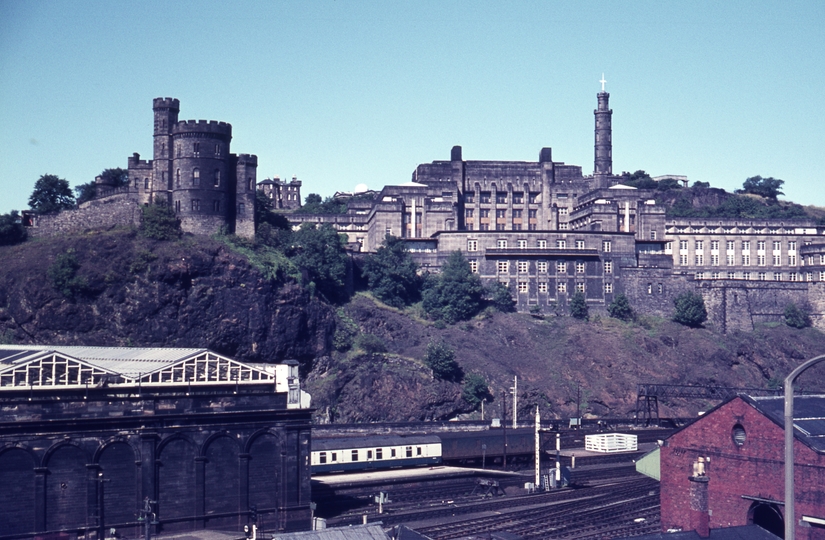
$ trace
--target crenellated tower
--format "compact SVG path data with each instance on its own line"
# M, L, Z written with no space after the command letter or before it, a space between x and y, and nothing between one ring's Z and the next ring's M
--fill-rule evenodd
M605 80L603 75L601 81L602 87L602 91L597 94L598 103L597 108L594 112L595 118L595 146L594 177L596 181L596 187L607 187L607 177L612 175L612 111L609 107L609 94L604 89Z
M177 124L180 107L179 99L167 98L155 98L153 102L154 122L154 131L152 171L152 179L148 190L144 197L143 203L150 203L157 196L165 197L167 204L171 204L170 194L172 187L171 182L172 160L172 127Z

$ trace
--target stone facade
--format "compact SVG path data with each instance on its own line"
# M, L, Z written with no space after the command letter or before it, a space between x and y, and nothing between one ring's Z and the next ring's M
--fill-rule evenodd
M55 236L92 229L109 228L119 226L139 226L142 214L138 203L126 193L115 193L107 197L86 202L76 209L60 212L56 214L39 215L34 213L25 213L26 224L28 233L34 237L46 237Z
M426 270L436 273L451 251L460 250L485 282L500 281L510 286L520 311L537 308L558 313L576 292L584 293L592 313L603 313L617 293L627 294L633 307L643 313L670 317L675 297L688 290L704 295L713 323L724 329L750 329L757 323L781 319L785 305L791 302L811 310L815 325L825 328L825 304L819 283L825 283L825 229L810 220L667 219L665 209L655 203L655 191L638 189L620 184L623 178L612 173L612 113L607 92L598 93L595 114L594 175L584 176L581 167L553 160L551 148L540 149L538 162L463 161L461 147L453 147L449 161L436 161L417 166L409 183L385 186L372 201L353 200L345 214L320 215L286 214L295 226L303 222L328 223L346 235L353 249L374 253L388 233L405 239L415 259Z
M294 176L291 181L282 180L277 176L273 179L266 179L258 183L258 190L262 191L272 202L273 208L279 210L293 210L301 207L301 189L302 182Z

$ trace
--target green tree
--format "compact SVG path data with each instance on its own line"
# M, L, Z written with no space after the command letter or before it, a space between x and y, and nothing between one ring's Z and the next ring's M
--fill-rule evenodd
M259 190L256 193L255 208L256 240L265 245L282 249L287 247L291 243L292 235L291 226L288 219L283 215L273 211L272 201L265 195L263 191Z
M50 282L55 289L66 297L71 298L83 293L88 289L88 281L83 277L77 275L80 265L74 250L71 249L66 252L58 255L55 260L47 269L47 276Z
M363 275L367 279L370 290L382 301L392 306L401 308L417 301L420 296L422 281L417 272L419 267L411 258L403 240L395 236L387 235L384 241L375 254L367 257L364 263Z
M657 182L652 179L649 174L642 170L638 170L633 173L622 178L621 183L630 186L640 189L657 189Z
M387 347L383 340L378 336L371 334L360 334L355 339L354 343L357 348L369 354L378 354L387 352Z
M485 293L489 305L501 312L507 313L515 311L515 306L516 304L512 296L512 293L509 287L503 283L497 281L487 286Z
M100 175L101 183L115 188L124 186L128 184L128 170L120 168L110 168L102 171Z
M422 296L424 309L431 318L449 323L471 318L478 312L481 306L484 292L479 276L471 271L469 263L465 260L460 251L454 251L444 264L439 275L430 277L425 283Z
M778 195L784 195L781 189L785 181L771 177L764 178L760 176L755 176L746 179L743 185L743 189L738 191L739 192L758 195L769 199L776 200Z
M616 295L608 306L608 313L611 317L626 321L632 319L634 315L628 299L622 292L621 294Z
M711 187L709 182L698 181L698 180L693 183L692 188L706 189Z
M22 223L22 218L16 210L12 210L9 214L0 214L0 245L13 245L25 241L28 233Z
M485 379L482 375L475 373L469 373L464 379L462 391L462 399L472 406L475 410L483 400L492 400L493 397L490 391L487 383Z
M577 291L573 296L570 302L570 312L572 317L582 320L587 320L589 317L589 312L585 297L583 293Z
M678 180L670 178L666 178L656 182L656 189L660 191L666 191L674 189L679 189L683 186Z
M674 301L675 311L673 318L675 322L691 327L700 327L707 319L707 313L702 295L687 291L678 296Z
M463 376L463 371L456 361L454 352L444 341L429 342L424 360L427 366L433 370L433 373L436 378L449 381L460 381Z
M292 261L301 271L303 284L319 292L330 301L345 301L349 296L346 285L346 281L349 259L345 249L345 236L341 235L329 224L318 226L305 222L293 236L293 242L295 253L292 257Z
M295 210L296 213L307 214L333 214L346 213L347 209L347 205L345 201L331 197L322 200L320 195L312 193L306 197L304 205L299 209Z
M784 310L784 321L788 326L799 329L805 328L811 326L811 320L809 314L805 311L801 309L793 303L789 303Z
M180 221L171 207L158 198L154 204L142 207L142 221L139 229L141 234L146 237L158 240L173 240L179 238L182 232L180 226Z
M75 200L68 182L54 175L46 174L40 177L36 182L32 193L29 199L29 205L32 210L40 214L45 214L73 208L75 207Z
M97 194L97 184L93 181L87 183L81 184L74 187L74 190L76 194L76 203L79 205L83 203L91 200L95 198Z

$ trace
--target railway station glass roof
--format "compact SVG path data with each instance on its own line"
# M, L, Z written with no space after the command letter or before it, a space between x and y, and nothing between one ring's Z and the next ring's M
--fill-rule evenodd
M0 391L25 388L75 388L106 384L132 386L177 385L240 384L275 382L274 366L253 365L236 361L205 349L189 348L149 348L10 345L0 345Z

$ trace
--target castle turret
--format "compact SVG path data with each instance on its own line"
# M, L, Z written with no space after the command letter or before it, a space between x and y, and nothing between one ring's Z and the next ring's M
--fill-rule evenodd
M234 233L238 236L249 238L255 237L255 230L254 215L257 184L256 178L257 170L257 155L241 154L237 156L235 171L236 181Z
M609 93L604 91L604 85L605 81L603 76L601 81L602 85L602 91L597 94L598 104L597 108L594 112L595 118L595 147L594 176L596 181L597 187L607 187L607 176L612 175L612 111L609 107Z
M143 203L153 202L153 198L158 195L166 198L168 203L171 188L172 168L172 141L171 134L172 128L178 121L180 103L178 99L168 98L157 98L153 100L154 124L154 136L152 170L152 178L144 197Z

